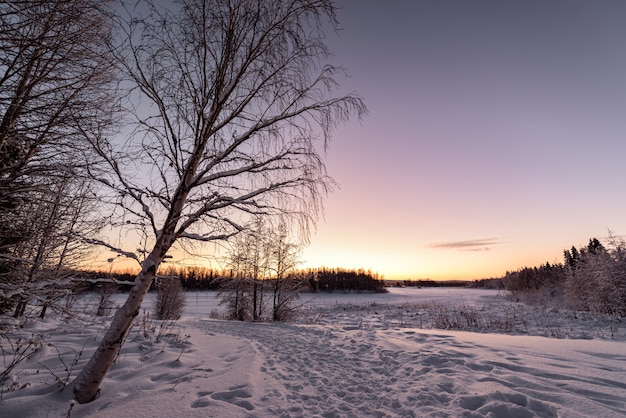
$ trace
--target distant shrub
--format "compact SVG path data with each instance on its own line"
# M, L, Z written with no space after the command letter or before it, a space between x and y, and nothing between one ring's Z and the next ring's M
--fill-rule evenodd
M457 307L448 307L441 305L433 304L434 313L433 326L438 329L459 330L470 330L481 329L483 321L481 316L477 310L473 307L464 305Z
M226 280L220 285L220 289L218 294L219 304L226 306L226 318L229 319L243 321L250 319L252 310L251 291L251 280L240 278L232 278L227 280Z
M108 316L113 308L114 306L113 302L112 297L117 288L116 284L109 283L105 283L99 287L98 292L98 304L96 314L97 317Z
M183 312L185 301L185 296L183 288L179 279L177 278L160 278L157 283L157 297L155 301L155 315L158 320L175 320L180 318Z

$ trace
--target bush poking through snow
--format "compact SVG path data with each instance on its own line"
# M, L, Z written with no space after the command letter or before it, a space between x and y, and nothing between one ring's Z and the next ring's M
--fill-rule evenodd
M72 361L70 362L65 360L64 356L56 345L52 343L47 343L47 346L51 348L56 352L58 359L58 363L62 365L63 372L56 372L51 368L42 362L38 362L38 364L49 372L55 379L55 380L60 390L62 392L69 382L75 367L76 367L83 353L84 346L78 350L71 347L67 347L70 353L69 357Z
M220 288L218 295L220 301L220 305L226 305L226 318L229 319L243 321L249 319L250 306L252 306L249 289L251 287L249 283L251 281L241 278L235 278L224 283Z
M158 292L155 302L155 314L157 319L162 320L176 320L181 317L185 304L185 294L179 278L160 278L157 283Z
M41 336L33 334L25 337L21 336L17 336L10 333L0 332L0 354L2 357L2 367L0 373L0 387L9 391L16 390L19 386L19 382L13 375L14 369L23 361L35 352L41 348L42 344Z
M105 316L109 316L114 306L112 299L112 296L117 288L114 284L110 283L105 283L98 288L98 304L97 309L96 316L100 317Z

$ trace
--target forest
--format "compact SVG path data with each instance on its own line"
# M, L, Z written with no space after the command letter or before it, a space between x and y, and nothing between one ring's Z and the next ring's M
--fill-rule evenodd
M606 315L618 317L626 317L626 243L609 233L606 246L595 238L590 239L587 245L579 248L574 246L563 251L563 263L547 263L534 267L526 267L506 273L502 280L504 287L516 299L532 304L537 304L557 308L565 308L574 311L585 311L600 315Z

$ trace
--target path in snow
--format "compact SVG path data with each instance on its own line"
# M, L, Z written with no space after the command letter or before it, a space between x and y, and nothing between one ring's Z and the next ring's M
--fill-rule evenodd
M471 334L461 333L467 340L445 333L399 329L382 330L276 324L244 324L232 322L204 321L197 326L212 333L236 336L251 341L262 360L261 371L265 379L256 383L254 390L245 392L247 412L256 416L320 416L324 417L379 416L453 416L472 417L476 416L519 417L586 417L592 415L606 417L622 417L626 412L625 355L615 359L616 370L599 370L594 363L595 356L603 357L601 362L606 365L607 358L600 352L578 355L574 361L557 354L540 354L532 347L515 347L521 341L546 341L548 347L565 348L569 342L531 337L499 337L505 344L487 347L475 341ZM240 401L235 390L230 401Z

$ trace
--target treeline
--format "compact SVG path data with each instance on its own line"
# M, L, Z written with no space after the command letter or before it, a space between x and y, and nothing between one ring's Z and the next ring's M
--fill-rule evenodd
M385 292L385 282L375 273L361 269L321 268L315 269L296 270L288 275L290 279L302 283L299 289L303 292L347 292ZM183 288L190 291L201 290L219 290L224 284L242 276L230 271L221 271L198 267L191 268L175 268L166 270L162 275L178 277L181 281Z
M484 279L480 279L469 282L469 287L475 288L498 290L504 289L504 284L502 278L486 278Z
M414 279L402 280L388 281L386 285L396 287L424 287L429 288L436 287L464 287L473 288L496 289L496 290L505 288L501 278L488 278L486 279L474 280L470 281L466 280L446 280L438 281L430 279Z
M333 269L325 268L320 268L299 273L306 274L309 278L309 291L314 292L370 292L381 293L386 292L385 284L384 280L375 273L361 269L355 270L337 268Z
M385 292L385 281L377 274L362 269L320 268L299 270L289 274L290 279L302 283L300 289L304 292L377 292ZM236 275L233 271L224 271L201 267L170 267L160 270L158 275L162 277L178 278L184 290L189 291L208 291L218 290L228 282L241 277ZM115 281L119 291L128 291L137 275L133 272L116 272L108 273L89 271L75 271L75 282L80 283L81 291L97 291L105 284L110 284L106 280ZM156 289L153 284L152 290Z
M223 273L209 268L197 267L186 267L182 268L170 268L166 270L164 275L176 277L180 279L183 289L187 291L195 291L218 290L221 282L225 280L228 277Z
M456 280L437 281L430 279L410 279L408 280L401 280L395 281L393 285L397 287L468 287L469 283L468 281Z
M507 272L502 280L506 290L516 299L550 306L565 307L569 309L626 317L626 244L622 241L610 237L606 248L597 238L590 239L586 247L578 248L574 247L564 251L564 263L546 264L535 267L525 267L513 272Z

